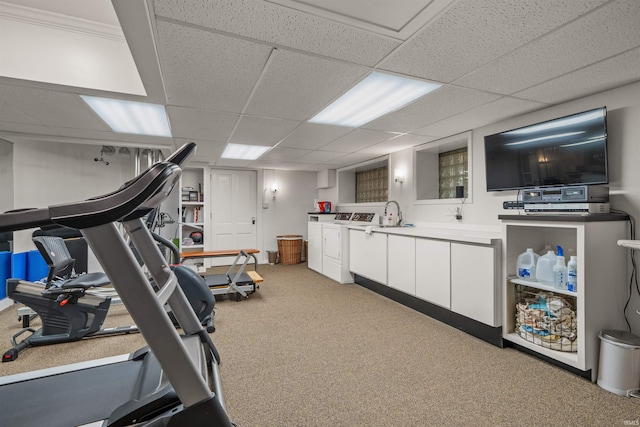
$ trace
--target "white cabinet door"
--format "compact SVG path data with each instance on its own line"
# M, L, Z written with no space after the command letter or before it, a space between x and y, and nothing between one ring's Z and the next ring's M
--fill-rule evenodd
M450 242L425 239L416 239L416 296L423 299L448 309L451 309L451 293Z
M366 234L364 231L351 229L349 232L349 266L351 272L357 274L385 285L387 284L387 234L378 233Z
M491 326L500 326L499 305L497 300L496 273L495 265L496 259L495 248L491 246L480 246L465 244L451 243L451 309L455 312Z
M322 261L323 257L322 250L323 252L322 243L322 223L318 222L308 222L308 267L313 270L322 273Z
M411 295L415 295L416 287L416 253L415 249L416 239L412 237L389 235L388 238L388 285Z

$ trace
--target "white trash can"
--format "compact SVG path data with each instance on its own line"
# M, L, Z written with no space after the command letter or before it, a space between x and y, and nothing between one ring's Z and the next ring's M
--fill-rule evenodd
M640 389L640 337L626 331L612 330L602 330L598 335L601 340L597 384L602 388L610 392L627 397L640 397L639 391Z

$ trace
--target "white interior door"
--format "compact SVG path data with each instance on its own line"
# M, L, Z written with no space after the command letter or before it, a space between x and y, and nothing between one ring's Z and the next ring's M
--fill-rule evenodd
M210 201L211 223L210 250L249 249L257 248L256 203L256 184L257 176L255 171L223 170L211 170L211 194ZM213 265L229 265L233 258L213 258Z

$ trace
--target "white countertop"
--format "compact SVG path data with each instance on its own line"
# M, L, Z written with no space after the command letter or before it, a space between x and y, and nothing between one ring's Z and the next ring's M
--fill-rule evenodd
M421 226L415 227L380 227L374 226L366 227L349 225L349 229L369 231L373 233L381 233L406 236L428 238L452 241L491 245L500 241L502 237L500 232L495 231L479 230L460 229L436 227L425 227Z

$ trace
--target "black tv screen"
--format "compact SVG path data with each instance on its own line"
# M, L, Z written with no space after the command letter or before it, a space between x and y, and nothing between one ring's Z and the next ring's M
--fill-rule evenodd
M539 187L602 184L608 183L607 150L606 107L600 108L496 134L484 136L487 191L496 191Z

